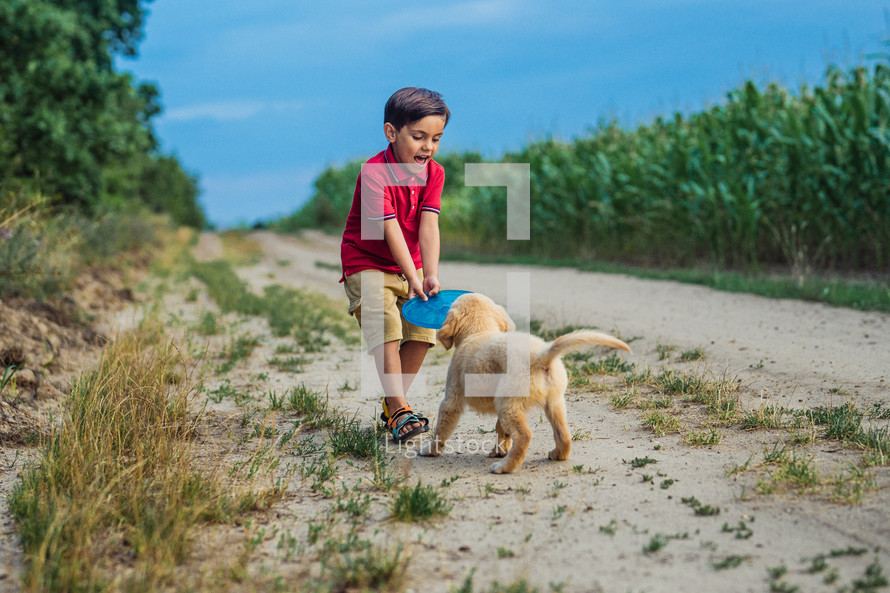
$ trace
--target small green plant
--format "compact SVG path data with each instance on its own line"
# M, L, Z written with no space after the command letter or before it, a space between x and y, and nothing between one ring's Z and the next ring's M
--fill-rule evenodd
M685 350L680 353L680 360L686 362L695 361L700 360L705 357L705 353L704 349L700 346L692 349Z
M195 329L199 335L206 336L216 335L220 333L220 327L217 314L211 311L206 311L201 315Z
M617 531L618 525L617 521L613 518L608 524L599 526L599 531L606 534L610 536L614 536Z
M732 527L727 523L723 523L721 530L726 533L735 533L735 539L749 539L753 534L753 532L744 520L740 520L736 526ZM750 520L753 522L753 518Z
M397 519L404 521L413 521L440 516L448 515L452 508L440 491L429 485L423 485L419 480L416 485L403 487L399 490L393 505L393 516Z
M744 563L748 559L746 556L736 555L730 555L717 562L712 562L711 565L715 570L723 570L737 567Z
M0 392L11 382L15 375L18 370L20 370L24 363L24 362L14 365L7 366L4 370L2 377L0 377Z
M331 553L326 556L326 561L323 567L323 573L336 591L354 590L359 591L403 591L410 558L404 555L403 545L399 544L394 548L386 548L370 545L361 546L359 550L350 550L343 553Z
M565 483L558 480L555 480L553 484L553 488L550 492L549 495L554 498L559 496L560 491L569 485Z
M611 398L612 405L617 409L623 409L627 407L633 400L633 394L627 390L626 392L612 395Z
M651 429L658 437L674 432L678 432L682 430L682 426L676 416L664 412L661 410L657 409L643 416L642 421L643 425Z
M291 410L302 416L305 424L310 427L318 428L326 426L330 426L333 421L333 417L328 411L328 400L319 392L313 390L306 386L305 383L301 383L289 391L286 407Z
M669 344L656 344L656 351L660 360L665 360L670 358L671 354L679 348L675 345Z
M673 479L664 479L660 484L660 488L663 489L667 489L671 487L675 482L675 480Z
M648 543L643 546L643 553L647 555L655 553L659 551L665 547L669 541L669 538L661 534L657 534L651 538Z
M640 468L653 463L657 463L657 460L647 457L639 458L640 457L635 458L629 462L632 468Z
M293 373L300 373L304 371L305 366L309 361L308 357L298 356L282 357L276 356L267 360L268 364L278 369L279 371Z
M372 459L382 455L381 450L384 446L379 434L374 426L363 426L356 418L334 417L329 424L328 434L329 438L328 442L332 453L335 457L350 456L365 459Z
M499 559L512 558L516 556L514 551L504 547L497 547L497 555Z
M631 372L635 367L634 363L625 360L617 354L613 353L608 356L597 361L592 361L585 364L581 370L586 374L597 374L614 375Z
M722 439L722 435L720 431L715 428L711 428L704 431L691 431L685 435L685 439L691 446L712 446L720 443Z
M720 514L720 508L707 504L702 504L696 497L693 496L689 497L682 497L681 502L691 507L696 515L703 516L714 516Z

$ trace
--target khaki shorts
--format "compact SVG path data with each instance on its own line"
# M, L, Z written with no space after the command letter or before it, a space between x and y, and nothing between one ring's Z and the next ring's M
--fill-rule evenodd
M419 327L408 322L401 316L401 307L407 300L409 285L403 274L391 274L376 270L364 270L345 277L344 285L349 301L349 314L355 316L361 328L369 351L387 342L396 341L417 341L435 345L436 341L436 330ZM417 273L421 281L423 280L422 270L418 269ZM365 294L361 293L363 282L365 287ZM365 323L361 322L364 313Z

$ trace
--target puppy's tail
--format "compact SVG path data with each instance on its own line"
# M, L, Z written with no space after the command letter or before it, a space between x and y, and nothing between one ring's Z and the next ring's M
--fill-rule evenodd
M605 346L630 352L632 351L625 342L611 335L589 330L580 330L562 336L553 341L548 349L541 352L532 364L537 367L546 368L556 359L565 354L582 350L594 346Z

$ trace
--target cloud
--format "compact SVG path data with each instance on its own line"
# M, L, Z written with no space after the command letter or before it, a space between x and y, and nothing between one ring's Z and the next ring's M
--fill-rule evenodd
M169 108L162 116L165 121L189 122L199 120L210 120L221 122L244 120L271 113L280 114L293 112L302 108L303 104L298 101L271 101L249 100L228 100L226 101L208 102L179 107Z

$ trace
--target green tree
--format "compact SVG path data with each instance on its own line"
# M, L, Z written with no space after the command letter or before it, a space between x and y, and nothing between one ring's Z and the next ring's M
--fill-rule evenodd
M90 213L138 200L156 208L174 204L174 218L185 224L204 224L197 203L197 182L182 170L176 158L160 154L150 120L160 112L159 90L152 84L135 84L131 76L114 71L114 55L135 55L143 33L144 13L138 0L3 0L0 4L0 116L0 183L26 185L51 197L55 203L74 205ZM179 191L178 195L147 196L153 187ZM172 176L162 181L160 175Z

